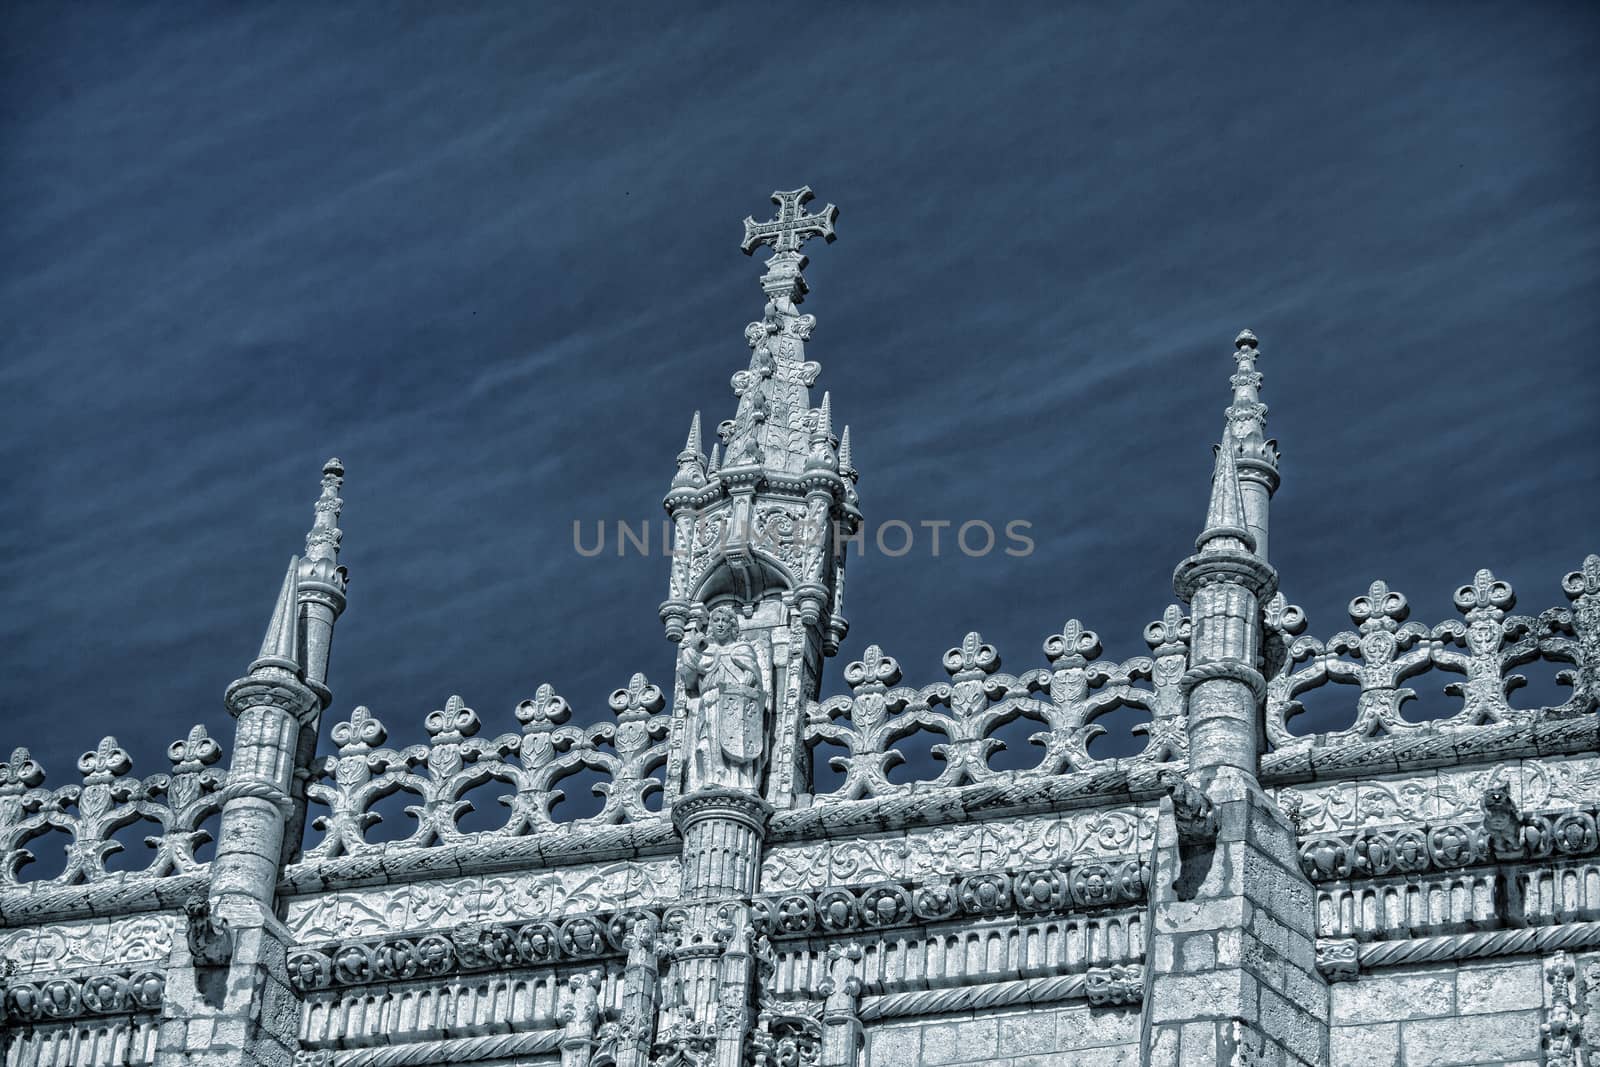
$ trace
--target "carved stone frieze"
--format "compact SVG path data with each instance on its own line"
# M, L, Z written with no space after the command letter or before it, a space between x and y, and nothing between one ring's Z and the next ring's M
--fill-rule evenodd
M1148 851L1154 839L1155 809L1149 805L1114 809L1091 809L1054 815L972 822L886 835L872 835L769 847L763 863L761 887L764 892L903 879L921 882L987 868L1014 868L1088 857L1120 856Z
M1496 785L1502 786L1512 804L1523 811L1563 806L1600 807L1600 758L1590 755L1505 760L1448 767L1402 777L1371 777L1358 780L1286 786L1271 790L1281 803L1297 804L1305 833L1329 833L1390 824L1469 819L1481 816L1484 793Z
M1412 875L1479 865L1509 858L1539 859L1588 856L1600 850L1595 810L1570 809L1520 815L1514 828L1503 832L1514 835L1515 848L1496 846L1497 831L1486 820L1433 822L1410 826L1369 828L1341 834L1317 834L1303 839L1300 846L1301 868L1312 881L1358 877L1380 877L1393 874Z
M1137 856L1005 871L976 872L949 880L921 883L908 880L851 887L830 887L815 891L799 890L757 898L753 905L756 930L773 938L838 935L860 930L914 925L965 917L1058 912L1127 904L1144 899L1149 876L1148 862Z
M1144 969L1138 964L1119 964L1106 967L1091 967L1085 973L1085 995L1090 1004L1098 1006L1119 1006L1142 1002L1144 991Z
M82 975L61 975L31 979L8 978L4 984L4 1017L12 1022L65 1021L81 1017L159 1011L163 1001L166 978L160 969L112 971Z
M678 887L680 861L674 858L575 866L528 874L491 875L421 881L364 890L348 890L294 899L287 906L285 925L303 942L341 938L373 936L394 931L437 928L468 922L493 923L524 919L539 919L608 909L624 902L641 906L674 899Z
M73 971L111 965L124 965L164 963L172 947L175 921L171 915L145 915L123 919L68 923L0 930L0 959L10 960L19 974Z
M347 939L318 946L302 945L288 955L289 984L303 992L335 987L439 977L456 973L593 960L626 954L626 932L640 910L579 914L533 922L493 924L467 922L451 928L402 937Z

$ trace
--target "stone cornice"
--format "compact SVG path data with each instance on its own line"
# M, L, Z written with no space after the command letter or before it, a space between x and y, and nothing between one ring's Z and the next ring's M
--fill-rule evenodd
M1232 550L1200 552L1183 560L1175 570L1173 581L1176 594L1186 603L1191 602L1197 590L1207 585L1221 583L1238 584L1248 589L1260 600L1266 600L1276 591L1278 578L1274 568L1250 552Z
M1458 729L1429 729L1424 727L1411 732L1364 741L1321 746L1312 743L1274 750L1261 757L1259 776L1264 785L1283 785L1315 780L1345 779L1515 758L1571 754L1600 750L1600 721L1593 713L1565 718L1539 716L1520 721Z
M681 847L679 835L666 816L647 822L598 827L574 826L518 838L486 833L463 841L424 847L384 847L376 852L303 862L287 867L280 882L280 893L303 894L328 890L392 884L463 875L529 871L566 865L632 857L676 855Z
M1183 766L1179 764L1130 763L1052 777L1003 779L953 787L914 789L905 793L848 801L824 801L807 808L778 811L772 818L767 837L773 842L841 837L974 820L986 820L1078 808L1107 806L1155 800L1165 792L1156 779L1158 770Z
M197 891L204 892L209 884L209 870L201 870L157 878L124 878L114 875L93 883L71 886L42 883L0 889L0 927L22 926L63 919L120 916L179 908L188 897Z

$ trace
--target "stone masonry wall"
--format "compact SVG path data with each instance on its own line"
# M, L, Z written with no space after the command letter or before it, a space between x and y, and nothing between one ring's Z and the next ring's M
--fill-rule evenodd
M866 1067L904 1067L915 1064L956 1067L1120 1067L1139 1064L1139 1015L1136 1008L1102 1008L1079 1004L1001 1012L975 1012L901 1020L868 1028L863 1062Z
M1330 1062L1333 1067L1460 1067L1468 1064L1542 1064L1541 1033L1545 988L1542 966L1538 957L1398 969L1364 976L1359 981L1335 983L1330 996Z

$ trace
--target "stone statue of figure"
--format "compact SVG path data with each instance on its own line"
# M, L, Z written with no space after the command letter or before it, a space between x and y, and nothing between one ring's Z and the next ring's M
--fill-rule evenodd
M754 645L741 639L737 615L729 605L719 605L711 611L708 623L709 642L698 633L687 640L678 672L690 701L687 725L688 759L686 793L713 786L758 791L763 770L768 724L768 706L763 671Z

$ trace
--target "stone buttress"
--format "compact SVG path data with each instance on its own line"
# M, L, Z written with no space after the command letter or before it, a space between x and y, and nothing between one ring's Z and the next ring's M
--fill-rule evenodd
M1149 938L1142 1056L1149 1066L1259 1063L1320 1064L1327 1060L1327 989L1315 966L1315 916L1311 886L1300 870L1295 830L1257 780L1266 684L1261 672L1263 606L1276 590L1277 575L1266 559L1267 501L1277 482L1275 445L1262 437L1265 406L1258 400L1257 339L1246 330L1236 341L1235 393L1217 456L1206 522L1193 554L1177 567L1173 586L1192 611L1190 664L1181 684L1187 695L1189 773L1166 772L1149 898Z
M277 901L280 871L297 855L305 814L305 785L316 743L319 718L332 696L326 685L333 625L344 606L345 570L337 565L342 464L328 460L305 557L291 559L259 656L226 691L225 704L237 723L232 759L221 795L221 823L208 892L197 893L186 902L188 965L170 970L155 1063L159 1066L287 1064L297 1051L300 1003L287 978L286 958L295 941L278 918Z

